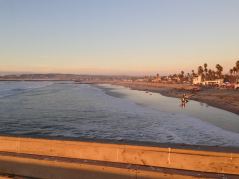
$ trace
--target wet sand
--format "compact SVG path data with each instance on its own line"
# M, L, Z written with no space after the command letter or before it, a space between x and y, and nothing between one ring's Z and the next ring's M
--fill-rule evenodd
M203 88L202 87L200 91L194 91L195 86L187 84L173 84L157 83L135 82L109 82L112 84L119 85L131 88L132 89L145 91L156 92L161 94L165 96L172 97L181 98L184 93L188 96L189 96L189 99L208 104L208 105L216 107L237 114L239 114L239 90L229 89L207 88Z

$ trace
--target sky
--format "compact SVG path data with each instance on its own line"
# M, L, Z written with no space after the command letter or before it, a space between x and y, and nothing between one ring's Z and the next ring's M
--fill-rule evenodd
M182 70L188 72L207 62L209 68L214 68L217 63L221 64L226 72L232 67L239 58L239 0L233 0L0 0L0 73L56 73L99 74L114 74L137 75L178 73Z

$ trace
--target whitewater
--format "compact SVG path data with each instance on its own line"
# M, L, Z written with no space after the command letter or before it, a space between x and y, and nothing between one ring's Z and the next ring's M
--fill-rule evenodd
M218 146L239 146L239 116L235 114L194 101L190 101L184 110L180 107L178 99L163 96L157 93L147 93L118 86L104 84L100 85L78 84L71 82L0 82L0 134L9 135L29 136L40 137L64 137L95 140L99 139L121 141L151 142L160 143L174 143L195 145Z

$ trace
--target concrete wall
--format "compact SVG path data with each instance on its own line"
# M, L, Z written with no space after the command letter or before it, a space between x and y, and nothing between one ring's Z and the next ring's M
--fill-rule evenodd
M160 179L189 179L198 178L198 175L192 174L182 173L172 172L152 170L145 170L141 168L127 168L117 167L109 165L97 165L85 163L73 162L60 161L54 158L54 160L40 159L36 158L13 156L8 156L0 155L0 173L10 174L14 176L20 176L22 179L27 177L47 179ZM209 176L208 178L214 178ZM199 178L204 178L203 176Z
M0 152L9 152L27 154L31 154L49 156L83 159L111 162L140 165L170 168L197 171L220 173L239 175L239 152L222 152L204 151L184 149L165 148L159 147L138 146L115 144L110 144L87 142L68 141L24 138L6 137L0 137Z

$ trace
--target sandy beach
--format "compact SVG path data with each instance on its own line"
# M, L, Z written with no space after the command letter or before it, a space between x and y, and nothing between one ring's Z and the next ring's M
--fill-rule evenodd
M229 89L207 88L201 88L200 91L194 91L195 86L188 84L175 84L157 83L135 82L111 82L111 84L120 85L131 88L131 89L147 91L160 93L161 94L166 96L180 98L185 93L188 97L189 95L189 99L205 103L212 106L232 112L236 114L239 114L239 90Z

